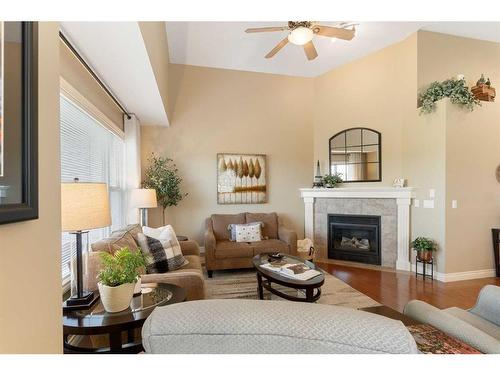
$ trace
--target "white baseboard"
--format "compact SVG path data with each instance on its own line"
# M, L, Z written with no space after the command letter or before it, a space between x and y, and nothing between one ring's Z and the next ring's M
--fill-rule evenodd
M444 273L438 272L434 269L434 279L444 282L450 282L466 280L485 278L490 277L496 277L495 269L485 269L483 270L478 270L461 272L451 273ZM420 262L418 265L418 272L422 274L422 265ZM411 267L412 272L415 272L415 264L412 264ZM430 266L427 266L427 273L430 273Z
M477 279L491 277L495 277L496 275L495 269L486 269L482 270L469 271L453 273L448 273L444 274L444 282L448 282L464 280Z

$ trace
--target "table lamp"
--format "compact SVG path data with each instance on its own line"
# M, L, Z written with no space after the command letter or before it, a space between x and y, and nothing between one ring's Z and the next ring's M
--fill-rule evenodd
M68 310L90 308L97 299L93 292L84 291L83 286L82 233L88 233L88 230L106 227L111 225L111 220L107 185L103 183L81 183L76 178L74 183L61 183L61 195L62 231L71 233L76 235L76 250L77 288L76 295L73 295L63 303L63 309Z
M131 193L131 206L140 209L141 213L141 223L140 221L141 226L148 226L148 217L147 212L148 208L153 208L157 207L157 203L156 190L154 189L133 189Z

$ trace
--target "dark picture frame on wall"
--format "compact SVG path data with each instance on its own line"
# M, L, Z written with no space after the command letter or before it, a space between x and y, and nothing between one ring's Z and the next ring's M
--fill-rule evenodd
M0 144L0 224L30 220L38 218L38 111L38 26L36 22L16 22L0 22Z

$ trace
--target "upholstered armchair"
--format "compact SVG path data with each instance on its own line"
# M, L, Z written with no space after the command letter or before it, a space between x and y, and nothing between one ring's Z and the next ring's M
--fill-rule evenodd
M404 309L404 314L424 323L429 324L454 337L470 345L483 353L493 353L500 354L500 287L492 285L486 285L480 292L475 306L469 310L465 310L457 307L453 307L441 310L423 301L415 300L408 302Z

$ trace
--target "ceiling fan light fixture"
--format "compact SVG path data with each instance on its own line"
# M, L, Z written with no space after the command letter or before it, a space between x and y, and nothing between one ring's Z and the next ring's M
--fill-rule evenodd
M306 44L312 40L314 36L314 33L312 29L305 27L301 26L292 30L288 36L288 41L293 44L301 46Z

